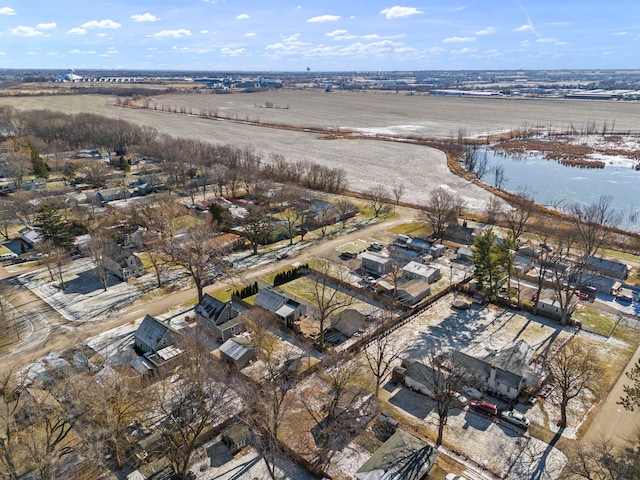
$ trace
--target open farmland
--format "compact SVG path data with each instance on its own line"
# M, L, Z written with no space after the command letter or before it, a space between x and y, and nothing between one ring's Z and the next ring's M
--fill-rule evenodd
M359 129L366 134L389 133L435 137L455 137L459 130L478 135L503 131L527 124L563 128L572 124L578 127L593 121L600 123L605 121L619 130L632 130L638 126L633 122L640 111L640 104L629 102L609 102L527 99L495 99L394 95L396 94L302 91L286 90L247 94L214 95L210 94L176 95L159 97L151 102L185 109L196 114L216 110L221 117L308 127ZM442 185L464 198L469 210L482 211L491 196L488 192L452 174L447 167L444 154L432 148L401 143L356 139L323 139L314 133L257 126L230 121L205 119L197 116L172 114L159 111L115 107L113 98L90 95L0 98L0 105L12 105L19 109L49 109L69 113L90 112L153 127L160 132L179 137L244 146L250 145L266 157L273 153L281 154L290 161L310 161L347 170L350 189L364 191L372 185L402 183L406 185L405 202L424 203L431 189ZM265 102L272 102L276 108L264 108Z

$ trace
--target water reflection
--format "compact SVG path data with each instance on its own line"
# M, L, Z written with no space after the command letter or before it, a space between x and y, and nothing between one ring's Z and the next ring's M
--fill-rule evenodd
M486 183L514 193L527 192L537 203L562 211L564 207L576 202L584 204L596 203L602 195L610 195L613 199L613 207L622 213L623 219L620 227L632 231L640 232L640 172L628 166L616 166L608 165L601 169L593 169L570 167L546 159L539 155L513 155L482 148L480 155L486 152L488 164L482 179Z

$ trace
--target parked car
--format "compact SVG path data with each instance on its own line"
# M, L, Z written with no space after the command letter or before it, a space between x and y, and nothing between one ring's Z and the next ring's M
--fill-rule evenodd
M454 394L455 398L459 405L464 406L465 406L469 403L469 399L465 396L462 394L458 392L455 392Z
M483 394L477 389L472 387L466 386L462 388L462 389L466 396L472 399L476 399L479 400L482 398Z
M483 400L473 399L470 404L470 407L477 411L489 414L494 416L498 414L497 405Z
M287 252L283 252L276 255L276 260L280 260L285 259L290 255Z
M383 245L381 243L377 242L372 242L368 248L369 250L376 251L380 251L383 249Z
M588 294L583 292L579 290L578 289L575 293L575 297L576 296L581 300L588 300L591 298Z
M516 411L503 411L500 415L502 419L506 420L508 422L523 428L526 429L528 428L530 422L528 418Z

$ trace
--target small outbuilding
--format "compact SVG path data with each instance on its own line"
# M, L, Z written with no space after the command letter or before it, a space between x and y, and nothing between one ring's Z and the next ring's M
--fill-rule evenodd
M256 358L256 349L249 338L242 336L234 336L220 346L219 351L222 359L239 369L243 368Z
M379 255L370 252L366 252L361 255L362 264L362 268L367 271L379 275L383 275L387 273L391 270L393 266L393 262L391 258L387 256Z

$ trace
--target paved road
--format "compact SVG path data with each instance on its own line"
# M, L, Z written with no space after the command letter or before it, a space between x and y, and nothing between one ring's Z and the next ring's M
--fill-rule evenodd
M157 316L165 313L178 305L185 305L193 302L197 296L195 288L180 291L158 298L153 298L144 303L137 303L106 321L78 323L70 323L44 301L23 286L18 286L16 309L33 325L28 337L24 338L6 354L0 358L0 375L12 369L16 370L52 352L62 350L100 333L138 319L146 314ZM319 257L328 257L336 247L350 241L369 238L399 224L414 220L415 211L399 207L396 218L362 227L343 236L321 238L311 241L304 241L308 245L298 253L292 253L286 262L275 262L275 252L247 258L243 263L256 265L243 272L239 272L236 279L248 283L269 272L293 262L306 262ZM218 282L207 287L205 292L212 292L229 286L229 282ZM0 278L7 278L13 276L0 265Z

